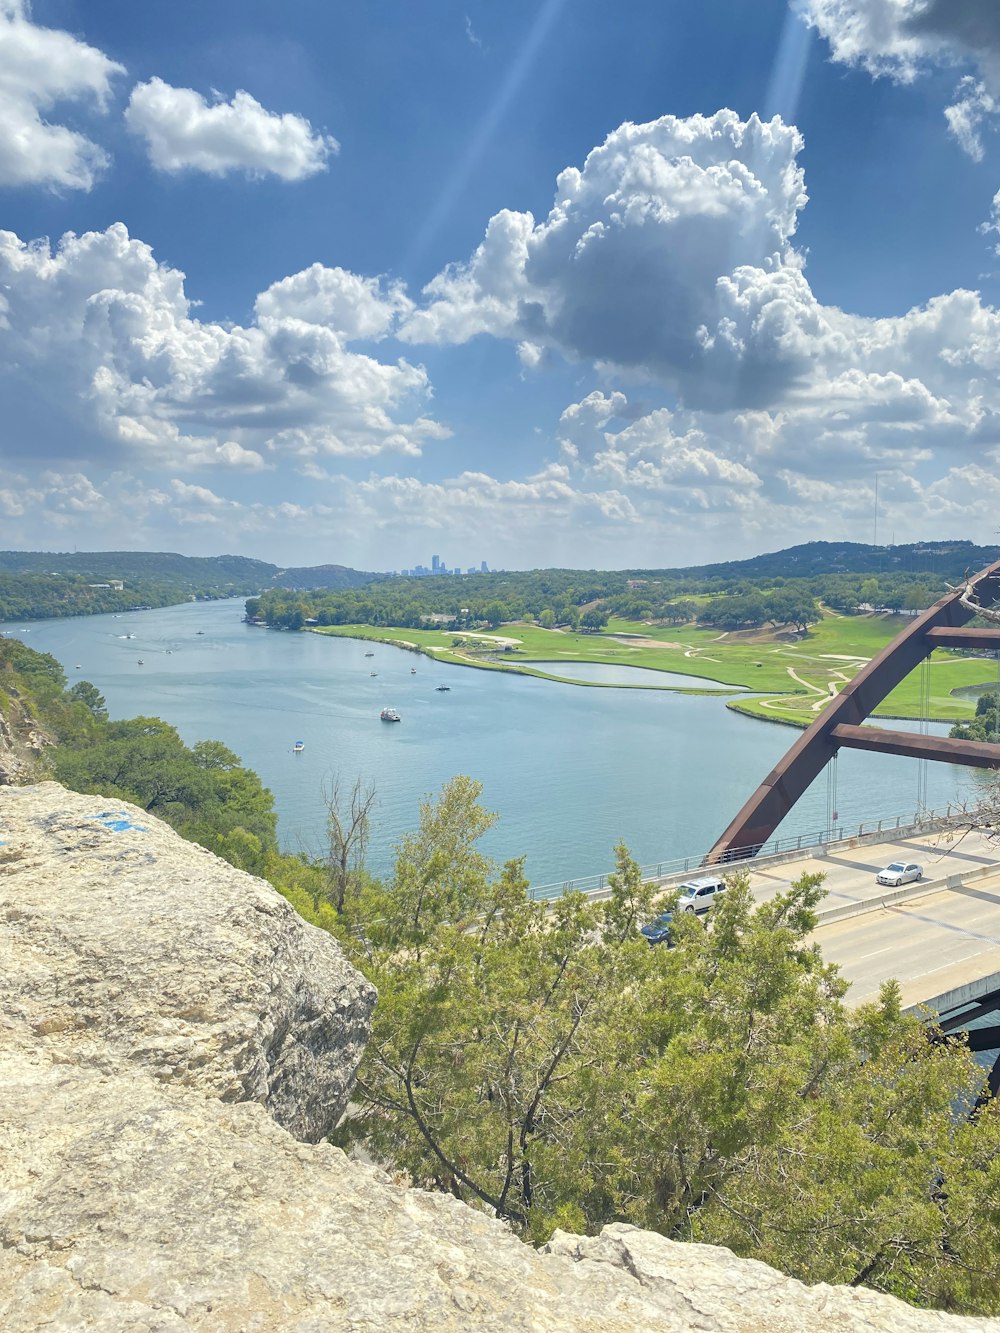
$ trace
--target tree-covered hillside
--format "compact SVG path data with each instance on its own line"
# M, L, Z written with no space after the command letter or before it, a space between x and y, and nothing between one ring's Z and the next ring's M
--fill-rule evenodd
M852 613L862 604L893 610L926 606L969 573L976 572L995 558L994 550L960 542L877 548L853 544L813 543L747 560L681 569L598 571L555 569L478 574L462 577L393 578L350 589L270 590L248 603L248 614L272 625L298 629L309 619L321 625L362 624L416 628L433 619L456 629L534 618L543 626L568 625L577 629L590 613L596 628L611 615L627 620L681 622L698 619L723 628L746 628L768 623L809 623L817 599L838 612Z
M192 598L212 599L251 594L271 587L350 588L380 577L338 565L324 565L311 570L281 569L269 563L238 556L188 557L173 553L128 551L56 553L0 551L0 621L48 618L172 605Z

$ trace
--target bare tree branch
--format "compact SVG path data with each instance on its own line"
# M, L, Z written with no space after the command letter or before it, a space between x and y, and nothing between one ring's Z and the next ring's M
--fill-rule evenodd
M342 913L351 877L357 875L363 867L370 835L371 813L376 801L376 790L373 783L364 783L360 776L355 780L348 797L343 791L340 775L336 774L328 788L324 783L323 798L327 811L327 858L331 900L337 912Z

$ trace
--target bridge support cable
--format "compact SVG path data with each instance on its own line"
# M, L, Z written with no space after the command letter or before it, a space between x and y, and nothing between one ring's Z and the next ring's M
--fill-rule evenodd
M919 616L847 684L767 776L707 854L705 864L750 857L772 837L779 824L843 745L987 768L1000 768L1000 745L864 728L860 726L887 695L938 647L1000 649L1000 627L985 629L967 627L967 621L1000 601L1000 560L944 596Z
M931 683L930 656L924 658L920 668L920 699L919 710L920 714L918 729L921 736L927 738L929 731L931 696ZM916 805L919 812L924 813L928 808L927 798L928 788L928 762L925 754L919 758L917 768L917 792Z

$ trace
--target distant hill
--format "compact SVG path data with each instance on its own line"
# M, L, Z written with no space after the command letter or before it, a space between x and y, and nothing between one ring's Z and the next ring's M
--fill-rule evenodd
M251 595L271 589L319 589L344 590L364 585L383 576L331 564L311 569L281 569L270 563L239 556L191 557L165 552L116 551L67 553L10 551L0 552L0 622L125 611L141 607L159 607L194 599L212 599Z
M233 594L249 593L268 587L304 588L325 587L338 588L359 586L384 576L339 565L325 565L304 569L282 569L271 563L240 556L191 557L167 552L116 551L59 553L49 552L0 551L0 573L71 574L103 580L115 578L133 581L171 582L187 586L193 591L210 588L220 591L229 586Z
M303 590L321 588L329 588L334 589L356 587L388 577L383 574L361 572L345 566L329 564L313 567L276 569L269 585L294 590Z
M742 560L658 570L629 571L637 576L659 575L666 578L745 579L755 581L776 578L803 578L842 573L870 574L877 571L934 575L954 582L994 562L999 555L997 546L984 547L965 541L925 542L882 547L861 543L816 541Z

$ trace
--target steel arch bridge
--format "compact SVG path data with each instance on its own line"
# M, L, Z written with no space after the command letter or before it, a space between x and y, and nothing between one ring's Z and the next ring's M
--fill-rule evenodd
M896 685L937 648L1000 649L1000 617L994 611L989 618L999 621L994 628L968 628L966 622L1000 602L1000 564L998 560L945 596L918 617L848 683L761 783L705 857L705 865L751 857L771 838L781 821L841 748L853 748L985 768L1000 768L1000 745L861 726Z

